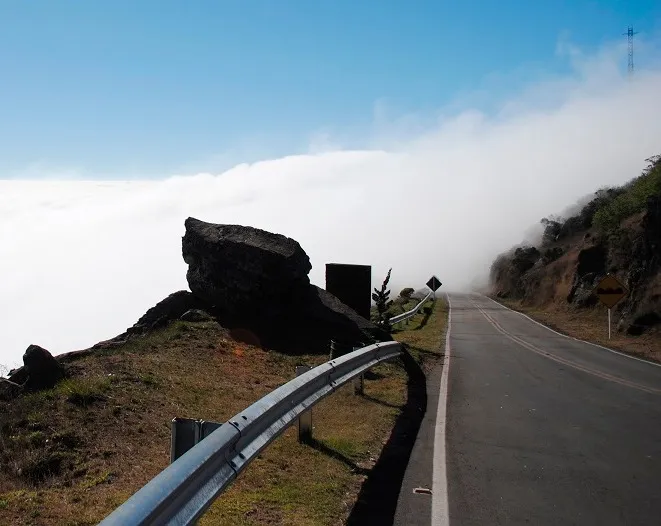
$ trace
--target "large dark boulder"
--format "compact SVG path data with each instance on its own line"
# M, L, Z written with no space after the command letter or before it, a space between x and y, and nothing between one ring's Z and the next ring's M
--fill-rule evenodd
M251 313L259 306L288 302L292 295L309 286L308 272L311 268L309 258L297 242L285 236L246 226L212 224L189 217L185 222L186 231L182 241L183 258L188 265L187 280L193 294L214 306L218 312L238 316Z
M26 378L25 388L36 391L53 387L56 383L64 377L65 372L63 366L53 357L49 351L37 345L30 345L23 356L24 365L23 370ZM12 381L17 381L12 375Z
M378 341L392 340L388 334L363 317L326 290L310 285L288 304L283 304L277 309L272 309L270 313L257 318L246 320L260 336L261 343L268 347L295 354L328 352L330 339L353 345L369 344Z
M239 225L219 225L188 218L185 223L186 231L182 241L183 258L189 266L187 277L193 295L211 305L206 311L213 315L222 325L251 342L257 342L265 347L291 353L312 353L327 352L330 339L357 344L389 339L387 334L328 292L311 285L308 276L311 266L308 256L296 241L285 236Z

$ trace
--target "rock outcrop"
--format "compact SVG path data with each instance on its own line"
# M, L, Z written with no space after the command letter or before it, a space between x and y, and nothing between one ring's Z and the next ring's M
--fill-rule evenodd
M263 346L292 353L305 352L327 352L329 339L335 339L350 342L369 342L389 338L375 326L329 293L310 284L308 274L311 268L309 258L298 242L285 236L246 226L211 224L189 217L185 223L186 231L182 241L182 256L188 265L187 279L193 295L211 306L210 311L222 325L233 331L251 335L251 341L258 341Z
M522 246L498 257L491 267L491 278L493 283L497 285L497 289L494 293L499 297L505 297L523 295L523 289L521 281L522 276L539 262L542 254L534 247L526 246Z
M9 380L14 384L20 385L25 389L31 391L35 391L52 387L66 375L63 366L53 357L49 351L37 345L30 345L25 352L23 356L24 366L14 371L10 375Z
M152 331L166 325L171 321L179 319L187 312L193 310L203 310L209 307L206 303L197 296L188 291L181 290L171 294L151 308L130 328L126 332L127 335L141 334Z
M195 296L211 304L220 313L241 316L254 312L264 306L269 307L288 302L292 296L308 288L310 284L308 276L311 266L307 255L296 240L247 226L211 224L189 217L185 222L186 231L182 241L183 258L188 265L187 278L190 289Z
M179 319L183 321L192 322L196 323L201 322L213 321L214 320L213 316L202 310L198 309L190 309L183 314Z
M567 297L567 301L581 307L589 307L597 304L597 299L594 293L595 288L606 272L607 252L606 247L600 243L580 250L578 255L576 269L570 291Z

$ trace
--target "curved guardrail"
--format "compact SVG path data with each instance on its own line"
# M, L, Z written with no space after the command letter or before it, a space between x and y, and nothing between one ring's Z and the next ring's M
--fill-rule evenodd
M414 308L406 312L390 318L390 323L393 324L401 322L406 320L414 316L420 310L424 303L430 299L434 293L433 291L430 291Z
M101 526L174 525L192 524L200 517L218 496L259 453L303 413L344 384L379 363L400 356L403 347L397 342L383 342L362 348L320 365L284 384L230 419L161 472L101 522Z

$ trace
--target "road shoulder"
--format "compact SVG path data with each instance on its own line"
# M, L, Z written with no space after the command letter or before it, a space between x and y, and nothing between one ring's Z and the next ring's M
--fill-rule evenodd
M404 476L399 494L395 516L393 524L397 526L428 526L432 520L432 495L434 476L434 468L433 457L435 445L436 423L443 371L443 361L446 345L446 336L449 326L447 317L442 332L438 336L439 359L433 360L425 372L426 378L426 409L409 460Z

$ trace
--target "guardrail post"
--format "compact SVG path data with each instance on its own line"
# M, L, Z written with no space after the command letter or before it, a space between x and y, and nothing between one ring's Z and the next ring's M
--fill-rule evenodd
M311 409L300 414L298 418L298 437L299 443L310 443L312 440L312 411ZM302 365L300 366L296 366L296 377L312 369L308 366Z
M211 421L174 417L171 422L171 444L170 463L172 463L222 425L223 424Z
M353 379L354 393L356 395L363 395L364 393L364 374L360 374L360 375ZM361 348L362 347L358 347L354 346L353 349L354 351Z
M354 394L357 395L363 395L364 393L364 375L362 374L360 375L354 379Z
M197 421L193 419L174 417L171 422L171 443L170 462L172 463L180 456L198 442L198 428Z

